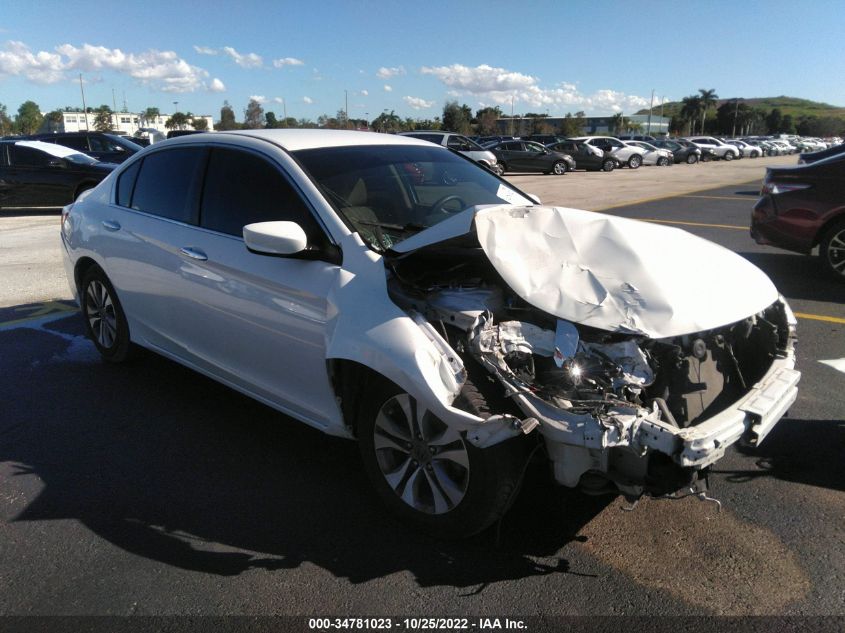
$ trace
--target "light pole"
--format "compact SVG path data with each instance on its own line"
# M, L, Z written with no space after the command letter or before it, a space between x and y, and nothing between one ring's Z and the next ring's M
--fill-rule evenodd
M86 131L89 131L88 116L84 93L82 78L82 74L80 72L79 76L80 88L82 97L83 109L83 114L85 119Z
M651 119L652 115L653 107L654 95L655 91L653 88L652 92L647 124L647 134L651 135L650 134Z

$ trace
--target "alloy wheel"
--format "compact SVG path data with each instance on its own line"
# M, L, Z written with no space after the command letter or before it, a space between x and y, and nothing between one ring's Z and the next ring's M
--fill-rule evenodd
M456 508L466 495L470 476L469 454L463 439L459 433L438 419L418 401L406 393L400 393L388 399L379 409L373 428L374 449L378 466L388 485L401 500L413 509L428 514L444 514Z
M96 279L90 282L87 288L85 298L85 312L91 330L100 346L106 349L110 349L114 346L117 336L117 318L113 301L106 286Z

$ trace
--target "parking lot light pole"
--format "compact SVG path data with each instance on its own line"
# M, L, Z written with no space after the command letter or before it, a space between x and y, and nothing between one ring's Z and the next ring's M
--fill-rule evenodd
M652 115L653 107L654 95L655 91L653 88L651 96L651 100L648 117L647 126L647 134L651 135L650 134L651 119Z
M86 127L86 131L90 131L88 122L87 109L85 101L83 85L82 75L80 72L79 77L80 87L82 99L83 107L83 113L85 120Z

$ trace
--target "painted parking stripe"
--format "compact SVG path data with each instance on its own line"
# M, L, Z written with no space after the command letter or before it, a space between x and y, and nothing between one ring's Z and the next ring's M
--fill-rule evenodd
M841 324L845 324L845 318L841 318L837 317L820 315L810 314L806 313L794 312L795 316L802 319L815 320L834 323Z
M701 192L712 191L715 187L709 187L706 189L702 189L684 192L677 192L664 195L641 199L628 201L596 209L595 211L601 212L622 207L636 206L642 204L670 199L678 197L687 196ZM729 183L724 186L729 187L748 185L759 185L760 181L759 179L733 184Z
M14 309L13 314L17 317L8 321L0 322L0 330L12 329L20 325L39 322L46 322L67 316L71 313L78 311L77 305L64 301L48 301L20 307Z
M736 225L716 224L682 221L648 218L631 218L647 222L665 224L687 226L692 226L710 228L717 228L739 230L748 231L750 227Z
M754 198L750 196L726 196L704 195L684 195L678 197L685 198L708 199L723 200L727 200L740 201L746 203L754 202Z
M821 363L829 366L841 372L845 373L845 358L839 358L841 359L822 360L818 361Z

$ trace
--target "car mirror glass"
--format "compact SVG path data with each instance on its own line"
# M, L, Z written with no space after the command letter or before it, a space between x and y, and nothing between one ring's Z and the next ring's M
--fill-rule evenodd
M285 221L272 221L249 224L243 227L243 237L248 250L258 253L274 255L294 255L306 249L307 245L307 237L301 226L295 222Z
M51 158L48 163L48 167L61 168L66 168L66 163L63 159L59 158Z

